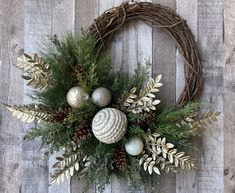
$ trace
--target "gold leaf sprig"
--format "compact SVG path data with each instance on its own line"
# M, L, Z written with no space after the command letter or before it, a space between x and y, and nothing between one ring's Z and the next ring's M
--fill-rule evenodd
M191 156L187 156L186 157L185 152L180 152L179 153L177 149L173 149L174 145L166 142L166 137L162 138L159 133L153 133L155 134L150 134L144 138L146 138L146 149L148 152L144 154L143 155L139 162L140 165L143 165L145 171L148 169L149 174L151 175L153 171L157 174L161 174L160 170L164 171L168 174L171 170L173 172L177 172L176 168L179 167L183 169L192 170L197 168L196 162L189 157Z
M137 114L144 112L142 111L146 111L148 112L151 110L156 110L156 107L154 107L160 103L160 100L155 99L156 96L155 95L156 92L159 92L159 89L157 89L163 85L160 81L162 77L162 75L159 75L154 79L151 78L143 88L142 90L141 88L139 95L136 95L136 88L131 89L129 95L124 102L123 105L126 109L126 111L128 111Z
M49 67L48 63L41 57L39 57L36 53L32 58L30 55L24 54L22 56L17 59L17 63L16 66L23 70L26 75L23 75L22 78L28 81L28 84L27 85L31 86L36 89L43 89L49 86L53 81L52 72Z
M43 107L41 105L33 104L19 106L15 105L1 104L4 106L12 113L12 116L17 118L24 122L30 123L34 122L38 123L42 121L46 121L46 122L51 120L51 114Z
M186 124L190 124L192 128L198 129L201 130L205 130L207 126L213 123L214 122L218 121L217 117L222 113L220 112L214 111L212 112L208 112L203 114L199 117L198 118L198 113L195 113L190 116L187 117L183 120L181 122L182 125Z
M77 153L71 152L68 154L63 154L63 157L57 157L58 162L57 162L51 167L55 168L52 175L51 174L51 179L50 184L52 184L56 182L59 186L60 182L63 182L66 176L67 180L68 179L73 176L75 171L78 171L80 166L79 163L79 158L80 158Z

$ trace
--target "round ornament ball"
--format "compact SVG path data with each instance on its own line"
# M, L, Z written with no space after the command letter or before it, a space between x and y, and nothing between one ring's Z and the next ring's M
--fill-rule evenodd
M103 87L102 87L95 89L92 94L92 99L93 103L100 107L104 107L108 105L111 101L111 92L107 89Z
M98 112L94 117L92 123L92 130L95 137L100 141L107 144L110 144L118 142L125 134L127 129L127 120L126 115L122 112L114 108L105 108Z
M133 156L137 156L138 155L143 151L144 145L141 139L137 137L135 137L131 139L130 140L129 142L125 144L125 149L127 153Z
M89 95L88 94L82 87L78 86L72 88L68 91L67 96L67 101L71 107L76 108L80 108L84 105L85 101L87 101L89 99Z

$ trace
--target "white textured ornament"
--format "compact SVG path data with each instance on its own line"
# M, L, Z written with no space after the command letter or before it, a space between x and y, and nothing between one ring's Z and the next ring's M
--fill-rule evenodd
M85 101L87 101L89 98L89 96L85 90L81 87L78 86L76 87L71 88L67 94L67 101L71 107L76 108L80 108L84 105Z
M111 101L111 92L107 89L103 87L102 87L95 89L92 94L92 99L93 103L100 107L104 107L108 105Z
M92 130L96 138L102 142L108 144L114 143L118 141L125 135L127 128L127 120L126 115L122 112L114 108L105 108L98 112L93 119L92 124Z
M139 155L143 150L144 146L144 145L141 139L137 137L135 137L131 139L130 140L129 142L125 144L125 149L127 153L133 156Z

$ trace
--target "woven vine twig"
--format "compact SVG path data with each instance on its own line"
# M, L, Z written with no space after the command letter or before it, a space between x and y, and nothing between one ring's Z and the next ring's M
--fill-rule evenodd
M185 61L186 66L185 71L185 76L186 80L185 87L177 103L182 103L187 102L193 100L198 97L200 93L202 85L202 65L199 50L196 43L193 35L190 29L183 18L178 15L175 11L167 7L157 4L146 2L128 2L122 4L119 6L105 11L102 15L95 19L93 24L88 28L88 33L94 37L96 41L96 47L98 51L98 54L106 49L110 42L113 38L116 32L120 30L125 24L132 20L140 19L149 22L151 22L153 27L160 27L164 29L174 38L181 53Z

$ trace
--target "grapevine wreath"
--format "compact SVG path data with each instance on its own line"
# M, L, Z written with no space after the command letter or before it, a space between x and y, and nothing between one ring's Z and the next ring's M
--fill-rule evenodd
M191 31L183 18L170 8L146 2L128 2L106 11L96 19L86 32L78 39L68 34L63 41L55 35L50 37L46 43L48 48L38 55L31 56L24 54L18 58L17 66L24 71L23 78L28 81L28 85L36 89L31 95L35 103L19 106L15 105L3 104L15 116L23 121L39 123L25 135L25 140L30 140L40 137L43 145L49 147L51 154L55 151L63 150L64 154L57 158L58 162L53 165L54 172L51 176L51 183L61 183L65 178L76 177L86 179L86 190L95 183L101 192L109 182L112 174L129 179L133 188L147 187L151 177L157 177L164 173L177 172L177 168L192 170L197 168L195 161L184 152L195 148L192 141L207 125L216 119L218 112L209 112L203 115L198 116L199 104L193 101L199 95L201 88L202 65L198 49ZM148 79L149 60L144 66L137 68L133 76L126 74L121 70L117 72L110 72L111 62L105 51L118 29L119 31L128 21L139 19L149 22L153 25L164 29L174 38L185 61L185 70L186 84L177 104L170 108L163 105L158 98L162 84L160 74L155 78Z

